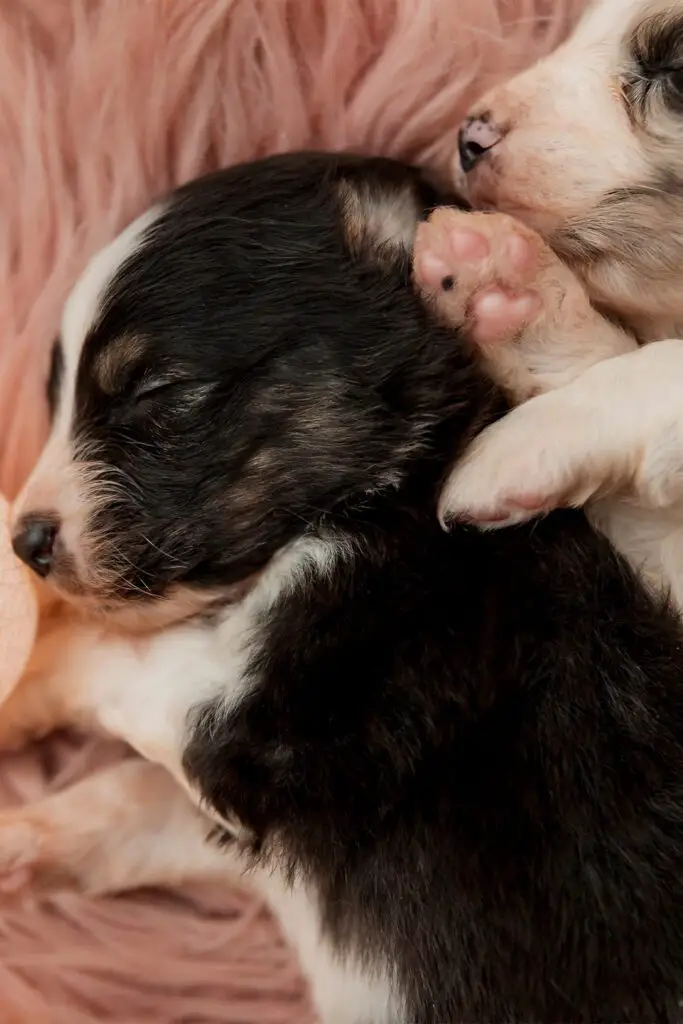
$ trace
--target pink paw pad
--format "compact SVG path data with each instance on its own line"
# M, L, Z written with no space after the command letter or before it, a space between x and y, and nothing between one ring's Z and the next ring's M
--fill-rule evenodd
M416 257L415 268L417 276L421 283L428 288L448 291L453 288L459 266L484 261L490 254L490 247L487 239L478 232L466 227L456 227L446 234L442 230L436 231L432 225L428 224L422 226L420 230L425 246Z
M451 274L451 267L435 252L427 250L419 255L415 261L415 268L418 278L422 284L433 289L442 288L448 290L453 287L454 278Z
M525 237L519 234L512 232L507 239L504 247L505 255L511 269L518 273L533 274L536 264L536 254L534 248L529 240Z
M475 340L481 343L493 342L501 338L508 338L510 334L519 331L539 313L542 304L540 295L531 291L518 293L513 293L494 287L479 292L473 299L471 313L474 320L474 330Z
M470 228L459 227L452 230L449 235L450 248L452 255L457 262L474 263L482 261L490 255L490 245L485 236Z

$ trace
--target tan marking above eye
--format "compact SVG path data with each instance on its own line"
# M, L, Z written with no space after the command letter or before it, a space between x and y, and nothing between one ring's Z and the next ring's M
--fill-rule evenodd
M93 374L96 382L105 393L111 395L115 394L121 382L126 376L126 369L133 363L141 358L145 350L145 341L137 336L123 335L115 339L104 347L97 355L93 363Z

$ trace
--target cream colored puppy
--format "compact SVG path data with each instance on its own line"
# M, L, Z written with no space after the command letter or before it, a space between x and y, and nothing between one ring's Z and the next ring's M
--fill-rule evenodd
M481 100L461 129L456 178L475 206L496 207L523 219L560 253L586 287L594 307L625 326L640 342L661 341L584 371L592 350L598 363L604 351L601 330L589 328L573 356L547 336L547 357L559 372L536 376L539 393L565 383L561 372L580 371L573 383L551 394L539 395L484 433L446 485L442 499L443 518L465 516L490 526L519 521L560 505L580 505L591 499L593 517L629 557L655 581L662 575L680 601L683 563L683 340L683 329L683 4L678 0L605 0L591 6L572 38L551 57ZM521 376L511 382L508 366L519 330L513 303L520 298L514 291L498 299L498 318L508 326L497 334L501 378L517 401L529 396ZM574 297L568 293L561 316L573 320ZM607 493L626 500L594 503Z
M599 0L591 5L572 37L552 55L506 85L484 96L461 127L453 177L476 207L491 208L514 215L539 232L572 265L585 282L594 302L631 326L646 340L683 335L683 300L680 288L683 262L683 7L681 0Z

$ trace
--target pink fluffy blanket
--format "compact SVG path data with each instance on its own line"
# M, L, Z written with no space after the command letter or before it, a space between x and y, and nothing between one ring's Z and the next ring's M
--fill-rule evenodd
M447 164L459 119L476 93L554 46L585 0L4 0L0 6L0 234L0 487L13 495L30 467L46 432L42 381L63 298L88 256L165 189L209 169L281 150L312 146L388 154L439 166ZM0 908L0 1019L7 1024L83 1024L94 1021L218 1024L302 1024L313 1019L295 963L261 905L241 892L147 893L131 898L90 902L72 894ZM0 800L28 801L87 772L101 759L121 755L93 743L63 738L1 763Z

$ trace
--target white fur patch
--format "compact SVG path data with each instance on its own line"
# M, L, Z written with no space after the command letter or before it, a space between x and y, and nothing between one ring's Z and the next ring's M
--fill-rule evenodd
M135 640L120 634L107 634L97 626L78 632L71 643L65 642L63 654L57 661L50 686L61 690L76 720L125 740L147 759L163 765L186 787L181 761L188 734L188 718L193 708L207 701L220 701L227 712L236 706L248 685L244 675L252 643L258 636L258 623L282 594L296 590L309 572L319 576L330 574L339 560L351 557L351 553L335 542L316 538L304 538L283 549L266 568L249 594L240 603L227 607L219 624L192 621Z
M74 414L76 380L82 348L89 331L96 322L101 301L107 287L122 264L137 250L145 233L159 216L161 208L157 207L143 214L89 262L66 302L62 320L61 339L64 361L64 368L55 419L46 446L14 505L14 522L35 512L56 514L61 520L61 540L74 561L78 575L84 579L87 575L83 547L83 531L97 496L97 481L92 466L75 463L72 433Z

